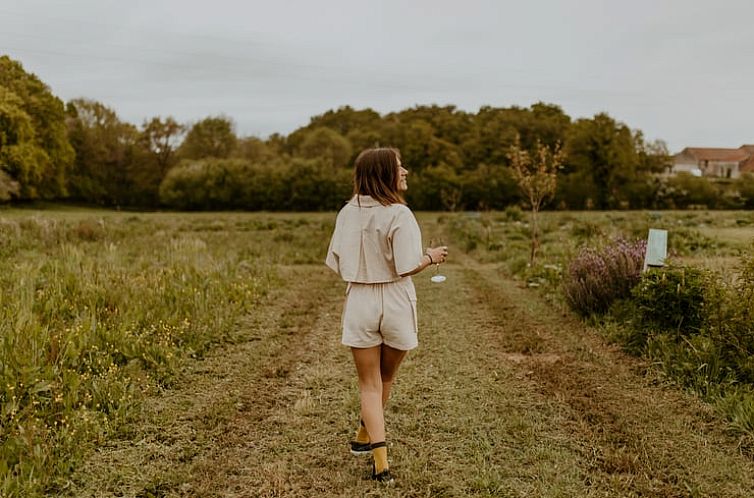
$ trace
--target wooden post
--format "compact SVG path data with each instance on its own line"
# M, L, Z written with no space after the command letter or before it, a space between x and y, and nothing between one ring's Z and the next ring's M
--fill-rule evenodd
M650 227L647 241L647 245L643 269L645 271L651 267L662 267L667 256L667 230L651 229Z

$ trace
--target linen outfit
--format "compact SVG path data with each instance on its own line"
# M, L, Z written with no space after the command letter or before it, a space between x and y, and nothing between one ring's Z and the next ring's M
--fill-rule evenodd
M369 196L356 195L339 212L325 262L334 271L347 283L346 295L342 317L342 345L359 348L373 347L383 343L398 350L410 350L418 346L418 326L416 304L416 292L410 276L404 277L399 276L420 266L423 255L420 230L414 215L407 206L400 204L383 205Z

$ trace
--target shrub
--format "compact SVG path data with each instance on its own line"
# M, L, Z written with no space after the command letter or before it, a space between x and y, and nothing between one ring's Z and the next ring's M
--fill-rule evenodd
M160 200L166 206L178 209L215 210L226 209L311 211L324 209L337 210L350 196L350 171L343 169L337 170L321 161L296 158L284 163L256 164L240 159L215 159L209 158L196 161L184 161L168 172L160 187Z
M717 409L723 413L725 417L729 420L733 429L743 433L754 434L754 393L744 390L728 394L717 401Z
M602 229L599 223L594 222L586 220L574 223L571 230L571 234L576 237L584 239L590 239L602 235Z
M628 297L633 286L639 281L647 242L641 240L630 242L618 239L601 248L584 248L571 262L564 280L563 288L565 297L570 307L583 316L587 316L597 313L604 313L616 300Z
M754 208L754 174L748 173L741 176L735 183L735 188L741 197L744 209L750 209Z
M705 321L705 300L708 288L712 283L706 270L690 267L669 267L660 269L651 269L643 274L640 282L631 293L638 313L636 327L647 336L651 331L664 332L673 332L679 335L687 335L700 332Z
M504 211L505 217L507 221L519 221L523 220L524 214L522 209L517 205L512 205L507 207Z
M708 321L706 333L710 335L720 347L724 361L734 369L738 380L745 383L754 384L754 257L743 258L737 280L734 285L725 291L722 295L719 303L715 302L715 306L708 306Z
M733 385L736 380L733 371L725 361L721 351L721 345L708 336L698 334L679 341L673 336L666 334L659 334L649 338L646 347L647 355L654 365L659 366L666 375L691 388L705 398L709 399L723 392L725 386Z

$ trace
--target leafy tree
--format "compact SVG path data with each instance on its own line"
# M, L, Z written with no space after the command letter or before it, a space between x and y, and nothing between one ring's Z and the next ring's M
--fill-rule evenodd
M106 205L118 206L128 204L134 188L132 173L138 145L138 130L132 125L121 121L113 110L98 102L84 99L76 99L68 103L68 121L69 139L76 152L76 159L68 180L72 199Z
M37 187L41 181L42 173L39 166L45 164L48 159L44 150L36 144L34 126L31 118L23 108L23 102L16 94L0 85L0 172L2 172L0 192L0 200L7 201L11 196L32 199L37 197Z
M185 126L178 123L172 117L168 117L163 120L161 117L155 117L143 124L140 139L147 151L151 153L155 160L158 170L159 176L163 177L175 162L175 153L178 146L185 131Z
M181 157L186 159L217 158L229 158L237 146L237 138L233 130L233 124L227 117L208 117L194 124L188 132L179 152Z
M356 130L361 130L378 129L381 124L381 117L377 112L369 108L361 110L356 110L349 106L343 106L334 111L330 110L321 115L312 117L309 124L305 129L309 130L324 127L335 131L344 136Z
M286 148L287 153L293 154L300 149L303 142L309 135L309 133L319 128L327 128L336 132L347 139L351 147L351 156L345 162L350 165L358 154L364 149L387 143L382 139L381 132L383 121L379 113L369 108L357 110L349 106L344 106L335 110L331 110L317 116L312 117L308 125L293 132L287 137Z
M20 186L18 182L14 181L6 172L0 169L0 202L6 202L19 195L20 190Z
M626 125L617 122L605 113L595 115L592 119L579 119L571 128L566 145L568 159L565 172L569 174L576 173L589 180L595 188L590 197L596 209L607 209L623 207L621 202L626 200L622 187L635 178L640 163L631 130Z
M0 87L4 88L0 97L7 116L16 116L8 118L23 129L22 134L17 136L12 149L6 152L5 169L20 185L20 197L26 199L63 197L67 194L65 185L67 173L74 160L74 152L67 138L65 122L65 111L63 102L52 94L47 86L34 75L26 72L20 63L11 59L7 56L0 56ZM0 130L9 135L16 133L8 129ZM19 108L28 117L22 117L18 112Z
M473 125L472 116L463 111L457 110L455 106L450 105L446 106L441 106L434 105L430 106L417 106L393 114L400 122L405 123L423 122L428 124L433 130L433 134L437 139L454 144L460 144Z
M457 172L447 164L441 163L434 166L430 166L408 178L412 185L407 194L407 201L418 210L454 210L462 208L463 188L461 179Z
M561 167L565 158L564 154L557 144L552 148L537 141L533 154L523 149L518 137L509 150L509 159L511 163L513 175L529 203L532 211L530 264L533 264L539 247L539 231L538 214L544 202L554 195L557 184L557 172Z
M639 162L638 167L639 171L646 173L664 173L672 163L672 159L665 142L661 140L657 140L650 142L645 142L642 131L636 130L633 137L636 149L639 156Z
M463 193L462 202L465 210L475 210L504 209L507 205L519 203L520 198L519 189L509 167L498 165L489 165L481 162L474 170L462 172L459 179Z
M264 141L256 137L246 137L238 140L237 145L234 152L233 157L247 160L253 163L267 163L276 160L278 157L273 149Z
M265 144L270 151L278 157L283 157L288 155L287 148L287 142L286 137L277 133L272 133L265 142Z
M449 142L437 136L435 131L431 124L422 119L406 119L400 115L394 114L387 117L388 123L384 128L383 136L386 144L400 148L403 163L410 171L419 172L431 166L438 166L443 163L455 170L460 169L464 163L459 146Z
M148 121L145 121L139 134L139 146L132 168L132 177L135 185L136 195L132 198L133 203L145 205L156 205L159 198L159 186L169 170L177 163L176 150L185 131L185 127L177 122L171 117L164 118L156 117Z
M317 159L337 169L341 169L349 166L349 162L352 156L353 149L349 141L339 133L329 128L319 127L307 131L303 136L300 144L295 151L296 156L306 159Z

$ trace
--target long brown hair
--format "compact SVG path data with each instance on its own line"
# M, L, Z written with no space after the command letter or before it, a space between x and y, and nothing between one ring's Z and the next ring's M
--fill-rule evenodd
M383 205L398 204L406 204L398 188L400 152L394 148L373 148L362 151L355 160L353 181L354 185L354 195L368 195Z

